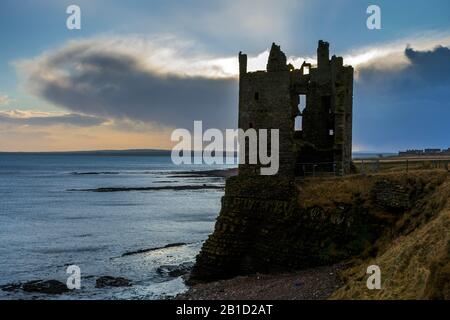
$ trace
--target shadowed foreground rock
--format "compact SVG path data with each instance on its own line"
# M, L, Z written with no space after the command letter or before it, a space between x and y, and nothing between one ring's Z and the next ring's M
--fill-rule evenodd
M59 281L55 280L35 280L37 281L32 281L24 283L22 286L22 290L26 292L35 293L56 294L60 294L65 293L70 291L65 284Z
M131 280L122 277L102 276L96 280L96 288L115 287L127 287L132 286L132 284Z
M189 273L191 271L194 264L191 262L187 262L179 265L163 265L157 268L157 273L164 276L173 277L177 277L182 276Z
M22 283L11 283L4 285L0 286L1 291L12 292L20 290L25 292L32 293L55 294L61 294L66 293L70 291L65 284L59 281L55 280L35 280Z

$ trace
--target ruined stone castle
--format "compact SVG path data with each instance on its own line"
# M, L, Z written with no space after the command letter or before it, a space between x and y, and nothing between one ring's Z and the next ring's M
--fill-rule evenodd
M276 44L272 44L266 71L247 72L247 55L239 53L240 76L239 95L239 128L246 130L250 128L259 129L279 129L280 146L279 151L280 166L278 174L284 176L297 176L303 174L313 166L319 170L344 174L350 171L352 148L352 108L353 86L353 67L343 66L343 57L329 56L329 43L319 40L317 51L317 67L305 62L300 69L295 69L287 60L285 55ZM239 175L258 175L260 165L243 164L239 166Z
M329 44L319 40L317 67L305 62L299 70L287 63L286 57L278 45L272 44L266 71L247 72L247 55L239 54L240 73L239 102L239 129L279 129L279 169L276 175L260 175L261 164L239 164L239 175L227 179L221 210L213 232L203 245L191 274L190 281L205 281L243 274L294 269L324 264L339 260L361 250L356 244L372 242L372 235L366 232L367 216L361 206L362 202L356 197L355 202L346 207L340 207L329 214L316 206L304 208L299 205L298 192L295 177L303 174L307 164L314 164L324 171L344 174L350 171L352 138L352 106L353 68L344 66L342 57L329 57Z

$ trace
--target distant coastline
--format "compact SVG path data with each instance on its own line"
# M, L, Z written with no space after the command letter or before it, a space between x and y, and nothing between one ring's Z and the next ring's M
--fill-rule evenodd
M57 154L66 155L91 155L120 156L127 156L131 155L140 156L171 156L171 150L159 149L127 149L125 150L98 150L76 151L33 151L0 151L0 154L30 154L35 155L39 154L54 155L52 154L59 155Z
M36 155L40 154L49 155L57 154L66 155L94 155L117 156L170 156L172 151L165 149L128 149L124 150L98 150L76 151L11 151L0 151L0 155L3 154L29 154ZM379 152L363 151L361 152L353 152L353 158L378 158L380 155L385 156L394 156L398 153L388 152Z

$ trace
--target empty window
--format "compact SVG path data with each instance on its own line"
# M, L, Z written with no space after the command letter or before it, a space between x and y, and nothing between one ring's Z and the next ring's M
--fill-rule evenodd
M259 92L255 92L254 97L254 98L257 102L259 99Z
M295 131L301 131L302 129L302 115L304 110L306 106L306 95L299 95L298 113L299 115L295 117L295 127L294 125Z
M310 71L310 67L308 66L304 66L303 69L303 74L305 75L309 75Z
M302 116L299 116L295 117L295 131L301 131L302 129Z
M298 106L301 113L303 111L306 106L306 95L302 94L303 95L299 95L299 106Z

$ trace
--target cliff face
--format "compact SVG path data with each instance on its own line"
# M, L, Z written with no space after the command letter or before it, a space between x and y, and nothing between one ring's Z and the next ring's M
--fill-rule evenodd
M208 281L259 272L270 272L287 271L321 265L325 265L356 257L373 257L385 249L395 235L412 231L422 222L429 219L436 213L431 209L424 213L418 212L427 197L446 179L446 172L422 173L418 172L407 175L391 174L383 174L371 176L357 176L335 179L314 179L295 183L286 179L263 176L252 178L232 177L227 180L225 195L222 200L222 208L213 233L204 244L192 273L191 281Z
M404 215L397 223L396 229L403 231L394 235L394 241L386 242L385 246L376 256L365 259L344 271L342 275L345 285L335 292L331 298L338 299L450 299L450 201L450 179L447 180L417 203L413 210ZM379 265L381 272L381 290L367 290L366 282L367 276L365 272L368 265Z
M271 251L270 242L266 240L274 226L278 224L278 219L270 219L269 217L280 217L281 221L285 220L285 216L294 213L296 206L295 198L296 192L295 185L288 180L268 178L263 176L250 179L237 176L228 179L226 184L225 195L222 199L222 208L216 224L214 233L205 242L193 270L191 279L200 280L210 280L226 278L236 275L250 273L262 267L259 261L271 259L274 255L264 257L263 252ZM271 264L266 262L265 264L268 268Z

